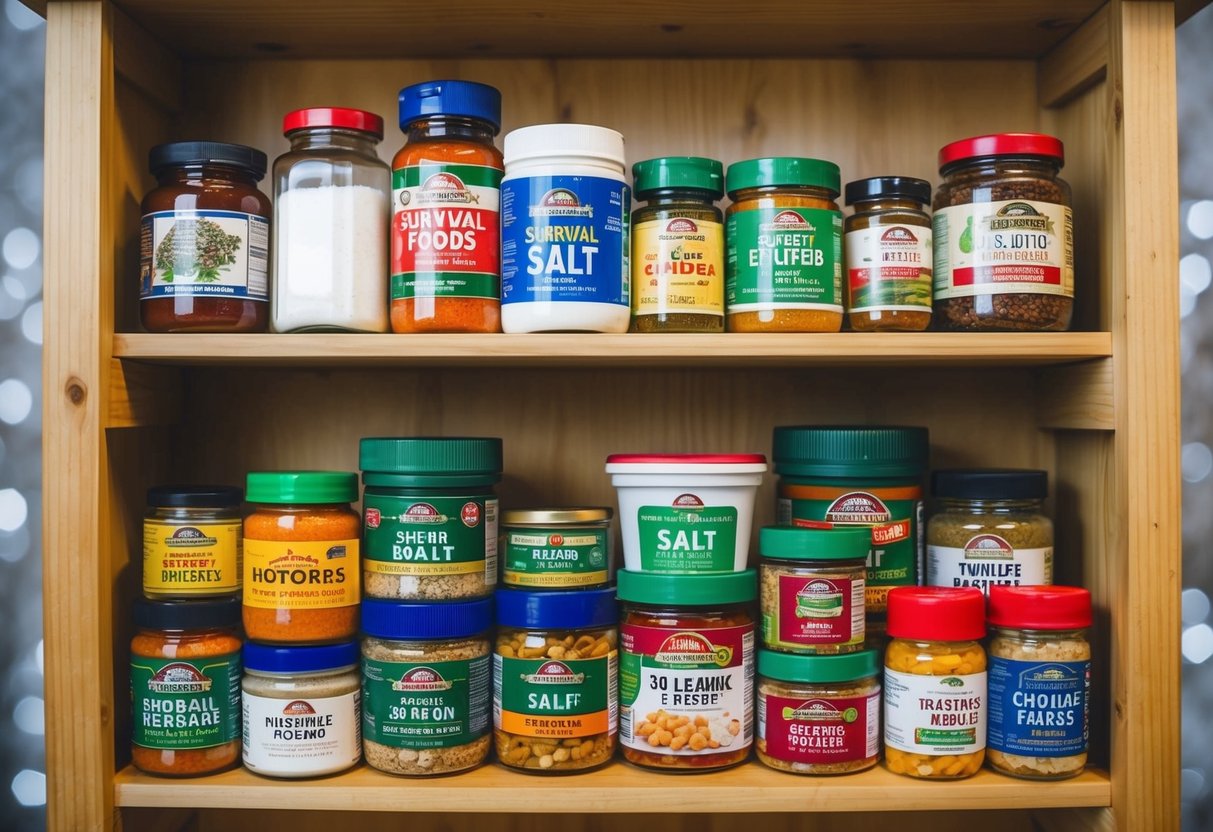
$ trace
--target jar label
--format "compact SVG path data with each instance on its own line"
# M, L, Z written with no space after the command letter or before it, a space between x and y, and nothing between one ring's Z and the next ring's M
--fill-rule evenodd
M646 752L684 756L720 753L720 749L741 750L751 745L754 699L755 634L753 625L686 630L625 624L621 630L620 715L621 742L627 747Z
M612 649L605 657L564 661L555 659L521 659L494 654L494 725L497 730L524 737L563 739L617 733L618 726L617 650ZM528 646L531 639L542 637L528 636Z
M239 592L240 587L242 556L242 525L241 521L210 523L169 522L146 518L143 527L143 584L145 595L216 595Z
M987 712L987 672L942 677L898 672L886 667L884 690L885 741L889 746L908 753L932 755L956 755L973 753L986 748Z
M637 315L672 314L703 314L724 316L724 231L721 223L684 217L672 217L638 223L633 228L633 312Z
M963 587L976 586L988 594L991 585L1025 586L1053 584L1053 548L1015 548L1000 535L982 533L973 537L962 547L951 547L928 545L927 550L927 584L933 586Z
M825 645L861 645L865 638L865 583L863 578L821 577L782 574L778 576L774 610L769 611L764 580L763 640L767 645L774 648Z
M505 535L505 548L503 568L503 582L514 586L535 587L573 587L605 584L608 580L608 533L606 529L584 528L571 528L566 531L512 527Z
M272 541L247 538L245 542L243 574L243 606L261 609L315 610L354 606L360 602L359 540L311 541Z
M363 567L367 573L396 576L434 576L483 574L486 588L494 586L497 579L498 506L497 499L474 496L412 498L367 493L364 497L364 533L366 545Z
M243 764L252 771L272 776L321 774L342 770L355 764L361 759L360 692L356 691L333 697L306 697L295 699L270 698L244 692L243 697Z
M842 215L839 211L813 208L763 208L736 212L728 218L726 303L730 313L794 309L842 312Z
M875 757L879 752L879 731L880 697L879 690L865 696L800 698L758 693L757 736L766 741L766 754L783 762L817 765L859 761Z
M849 311L858 313L892 311L930 311L932 307L932 263L933 245L931 228L914 225L885 225L852 231L846 234L845 248L849 289Z
M733 506L707 506L697 495L681 494L668 506L641 506L637 511L641 571L670 574L692 574L734 572L738 512Z
M198 749L223 745L240 738L241 665L239 652L188 659L164 659L133 655L130 664L133 711L132 742L137 745L155 749Z
M141 269L140 300L179 296L224 297L260 301L268 301L268 265L269 223L265 218L243 212L216 210L152 212L143 216L141 231Z
M423 748L447 748L467 744L488 733L491 660L485 655L465 660L430 662L391 662L363 658L363 733L368 740L392 747Z
M429 162L393 170L393 194L391 299L458 297L496 300L499 296L500 254L500 186L502 171L493 167Z
M945 207L935 212L933 220L934 246L934 295L936 300L984 295L1021 293L1054 295L1070 298L1074 296L1073 227L1071 208L1057 204L1024 200L1007 200Z
M989 674L989 747L1000 752L1035 757L1057 757L1077 755L1087 752L1089 724L1090 661L1021 661L991 656Z
M502 303L547 302L581 302L630 306L629 229L631 190L625 183L612 179L589 176L534 176L511 179L502 184Z

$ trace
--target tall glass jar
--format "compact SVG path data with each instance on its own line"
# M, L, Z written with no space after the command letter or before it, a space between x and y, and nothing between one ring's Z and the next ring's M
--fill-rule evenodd
M387 228L390 198L390 170L377 156L376 147L383 137L383 122L380 116L360 110L341 108L310 108L291 112L284 118L283 130L292 148L275 161L274 279L271 308L273 332L326 331L387 332Z

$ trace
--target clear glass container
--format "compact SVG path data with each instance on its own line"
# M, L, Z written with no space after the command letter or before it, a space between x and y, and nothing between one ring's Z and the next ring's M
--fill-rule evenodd
M149 489L143 527L143 593L150 598L198 597L239 594L241 586L242 551L242 491L238 488L223 486L160 486Z

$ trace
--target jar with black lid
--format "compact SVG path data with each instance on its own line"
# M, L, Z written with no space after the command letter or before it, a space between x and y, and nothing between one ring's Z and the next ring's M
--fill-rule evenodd
M243 492L239 487L205 485L201 486L157 486L147 491L147 509L143 524L143 593L150 598L167 598L236 595L241 589L243 539L242 516Z

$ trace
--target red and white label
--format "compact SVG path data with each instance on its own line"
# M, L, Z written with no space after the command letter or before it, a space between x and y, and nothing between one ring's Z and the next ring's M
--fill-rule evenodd
M758 697L757 722L757 736L766 741L766 754L783 762L813 765L862 761L877 756L880 740L879 729L880 695L878 691L865 696L805 699L764 694L760 689Z

